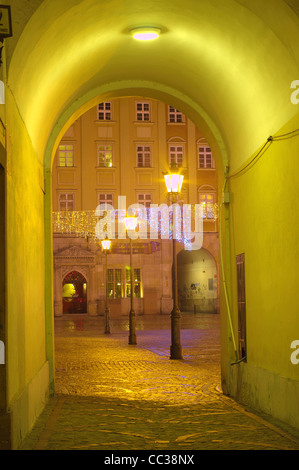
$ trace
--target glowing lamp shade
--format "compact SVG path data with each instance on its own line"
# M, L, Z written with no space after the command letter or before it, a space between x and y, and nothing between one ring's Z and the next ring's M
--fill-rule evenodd
M124 219L125 225L127 230L135 230L135 229L137 225L137 218L134 216L128 216Z
M179 193L181 190L183 182L184 176L176 173L170 173L172 174L164 175L167 190L170 193Z
M155 39L159 37L160 31L160 29L151 27L146 27L142 28L138 28L131 30L131 33L134 39L142 41L147 41Z
M110 248L111 244L111 240L110 240L106 237L105 239L101 241L101 242L103 249L108 251Z

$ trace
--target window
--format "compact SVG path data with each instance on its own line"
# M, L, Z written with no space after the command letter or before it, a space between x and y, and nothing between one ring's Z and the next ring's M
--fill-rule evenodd
M59 211L73 211L74 209L74 194L70 193L63 193L59 194L59 199L58 203L59 207Z
M199 146L198 149L198 167L201 168L211 168L209 169L215 168L214 160L212 154L210 147L204 146Z
M139 102L137 103L136 104L136 120L139 121L144 121L149 122L150 120L150 104L147 102Z
M113 206L113 194L111 193L100 193L99 196L99 200L98 198L99 204L105 204Z
M138 145L137 148L137 167L150 167L151 165L151 147L148 145Z
M215 197L214 193L200 193L199 196L199 203L203 205L203 218L206 219L213 219L214 217L214 207Z
M98 116L98 120L105 121L110 121L112 118L112 106L111 102L103 102L98 105L98 109L97 112Z
M117 299L122 297L122 270L120 269L108 269L108 279L107 294L109 298L113 299Z
M152 202L152 195L150 194L145 194L142 193L138 194L138 202L139 204L143 204L145 207L145 208L149 209Z
M237 284L238 306L238 333L239 355L239 359L246 359L247 352L246 339L246 307L245 284L245 254L243 253L236 256L237 274Z
M110 144L98 144L98 166L101 167L112 167L112 145Z
M135 268L134 271L134 297L140 298L141 296L141 272L140 268ZM126 297L130 297L131 295L131 283L130 272L130 268L126 268L126 287L125 291L126 293Z
M58 151L59 155L59 166L62 167L73 167L74 165L74 156L73 145L71 144L60 144L59 147Z
M183 162L183 146L181 145L172 145L172 143L169 147L169 159L170 165L174 164L178 166L182 166Z
M182 113L173 107L172 106L168 106L168 121L171 123L180 123L184 122L183 115Z

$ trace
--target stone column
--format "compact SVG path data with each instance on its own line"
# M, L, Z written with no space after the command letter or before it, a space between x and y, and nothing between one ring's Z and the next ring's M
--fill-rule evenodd
M87 313L92 316L96 316L97 314L97 296L95 280L95 266L94 264L89 266L89 280L87 290L88 311Z
M61 266L58 266L54 265L54 316L62 316L63 314L63 306L62 289L61 268Z

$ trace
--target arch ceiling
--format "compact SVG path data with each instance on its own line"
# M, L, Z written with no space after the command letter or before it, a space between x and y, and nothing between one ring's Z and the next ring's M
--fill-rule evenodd
M231 168L239 167L263 144L268 136L274 134L299 111L290 100L291 82L299 78L299 43L298 39L299 19L292 1L270 0L263 2L259 0L181 0L36 0L29 2L15 0L12 9L16 25L15 38L6 40L8 68L8 87L13 95L37 154L42 158L48 142L57 126L61 127L74 112L100 95L141 94L151 97L172 100L171 104L186 112L198 125L202 119L212 131L218 143L222 142L228 152ZM152 42L139 42L132 39L129 33L130 28L146 25L159 26L162 31L161 37Z

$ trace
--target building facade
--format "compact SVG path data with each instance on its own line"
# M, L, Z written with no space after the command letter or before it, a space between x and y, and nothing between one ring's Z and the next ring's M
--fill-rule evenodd
M130 307L130 239L120 228L117 212L124 203L126 209L135 204L146 209L146 234L140 234L132 241L134 278L134 307L137 314L171 313L172 305L172 244L171 221L166 233L162 233L160 218L157 236L152 235L149 212L153 206L170 205L164 177L174 163L185 177L178 201L183 218L183 207L189 205L191 219L195 207L200 204L202 208L202 248L189 251L184 243L183 236L177 240L179 304L182 311L218 312L218 265L219 261L217 207L217 173L211 149L205 137L186 116L168 104L155 100L132 97L116 99L98 104L80 117L71 125L59 143L53 164L52 193L52 203L54 215L53 243L54 255L54 314L58 316L69 313L87 313L91 315L104 315L106 292L112 316L128 314ZM116 212L116 224L112 236L112 245L106 261L99 238L91 236L90 229L95 211L99 207L113 207ZM69 224L62 223L65 213L80 226L80 230L69 230ZM102 223L103 229L109 229Z

